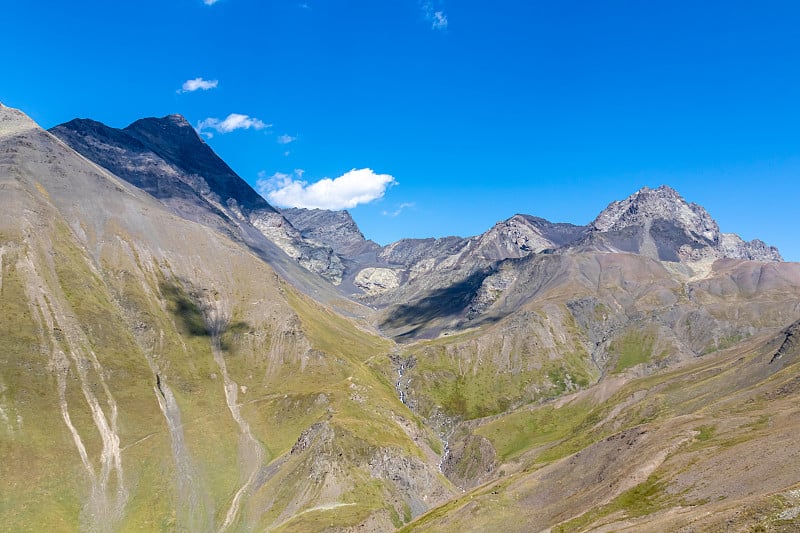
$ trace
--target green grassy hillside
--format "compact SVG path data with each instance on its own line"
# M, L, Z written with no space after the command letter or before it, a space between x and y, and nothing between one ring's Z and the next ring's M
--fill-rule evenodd
M450 497L451 485L437 470L438 457L429 449L437 440L399 400L392 384L367 361L390 354L394 344L317 304L280 279L261 259L215 232L170 215L153 200L95 168L21 117L4 122L0 178L5 212L0 219L0 451L5 459L0 467L0 523L10 531L139 530L185 531L314 530L371 523L392 529Z

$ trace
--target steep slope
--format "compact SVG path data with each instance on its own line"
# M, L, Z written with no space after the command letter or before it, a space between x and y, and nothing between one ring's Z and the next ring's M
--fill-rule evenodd
M451 430L453 422L502 413L506 410L585 387L602 378L636 367L645 374L734 345L762 332L773 330L800 316L800 265L796 263L765 263L737 260L719 260L708 276L695 278L654 260L631 254L586 253L570 255L542 255L520 259L509 272L500 271L486 278L477 294L484 299L456 309L449 323L432 319L409 325L405 316L393 315L382 327L400 337L411 326L415 335L445 333L436 339L408 344L399 355L405 366L403 381L413 383L405 389L406 403L434 426L446 419ZM408 309L407 317L426 315L428 309ZM487 306L472 320L469 311L479 304Z
M191 175L202 176L210 190L219 197L222 203L244 212L262 211L269 213L278 213L275 210L210 149L184 117L177 115L171 115L161 118L146 118L138 120L124 128L123 132L136 139L165 161Z
M494 479L413 523L407 531L503 530L528 532L534 523L537 529L564 532L593 531L796 531L800 524L800 444L797 440L800 356L795 338L800 327L796 321L781 331L758 335L739 345L645 379L629 373L553 402L532 406L474 424L474 437L495 451Z
M204 531L325 529L332 525L386 531L449 497L450 485L438 472L437 441L402 404L391 384L365 364L372 356L392 353L393 345L303 296L251 251L207 227L173 215L156 200L80 156L18 111L0 106L0 402L0 523L10 531L154 529Z
M233 238L243 240L259 251L271 247L263 241L269 240L308 270L321 274L334 283L340 283L343 270L340 259L330 248L318 242L303 239L300 233L214 153L181 115L171 115L166 117L141 119L121 130L109 127L91 120L77 119L52 128L51 132L84 156L154 196L170 207L178 215L225 232Z

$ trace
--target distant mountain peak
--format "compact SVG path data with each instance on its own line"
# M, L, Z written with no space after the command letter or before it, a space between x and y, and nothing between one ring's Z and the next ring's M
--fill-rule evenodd
M624 200L612 202L591 224L592 228L598 231L610 231L621 230L627 227L649 225L653 221L659 219L671 221L699 237L712 242L717 242L719 237L719 226L702 206L687 202L676 190L666 185L662 185L655 189L644 187Z
M701 205L688 202L674 189L665 184L653 189L645 186L624 200L611 202L590 225L591 241L602 248L643 254L653 258L670 261L697 260L709 257L723 257L749 259L765 261L782 261L778 249L765 245L762 241L745 242L738 235L722 233L717 223Z
M172 135L194 139L202 140L190 123L181 114L173 114L162 117L148 117L137 120L132 123L124 129L129 132L160 131L162 136L164 134Z
M190 123L187 120L183 115L179 114L171 114L162 118L161 120L169 121L176 124L183 126L187 126L191 127Z

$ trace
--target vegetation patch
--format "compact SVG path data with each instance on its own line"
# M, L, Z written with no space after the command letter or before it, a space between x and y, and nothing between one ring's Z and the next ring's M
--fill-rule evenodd
M650 362L654 350L655 336L652 332L638 331L633 331L628 333L624 336L612 342L609 348L610 353L617 355L618 359L613 371L615 373L620 373L627 369L642 363Z
M478 428L475 433L489 439L503 462L511 459L532 448L555 443L563 439L591 421L599 420L599 416L592 416L594 409L588 402L573 402L560 408L550 405L519 411L498 418Z
M697 440L702 442L707 441L713 437L716 431L715 426L709 425L705 425L694 428L699 434L695 437Z
M622 511L629 518L634 518L651 514L670 504L668 497L664 492L665 484L654 474L642 483L622 493L609 503L598 508L589 511L582 515L567 522L558 525L552 528L553 533L566 533L580 531L604 517Z
M496 357L501 347L492 345L482 348L470 342L463 344L444 345L439 342L423 345L412 352L417 364L407 373L413 382L417 411L425 418L440 410L451 416L467 419L473 419L496 415L540 399L556 397L568 392L588 386L594 378L586 354L579 351L564 351L559 360L550 360L547 355L535 353L525 340L518 340L519 346L501 360Z

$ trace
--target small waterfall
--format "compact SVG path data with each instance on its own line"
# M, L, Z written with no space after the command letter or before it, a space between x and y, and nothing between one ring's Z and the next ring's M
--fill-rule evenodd
M399 353L395 353L389 356L389 357L395 368L397 373L397 379L395 383L395 388L401 402L413 410L413 400L410 401L407 394L411 381L411 377L406 379L407 371L413 368L415 361L412 356L403 360Z
M405 396L405 392L401 386L402 382L403 374L405 369L405 365L401 362L397 369L398 375L398 379L395 386L398 393L400 401L404 404L406 404Z
M440 473L444 474L443 469L444 464L448 458L450 453L449 442L448 438L443 436L442 441L444 445L444 449L438 467Z

